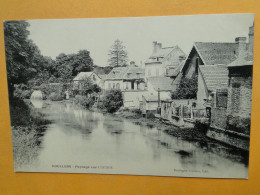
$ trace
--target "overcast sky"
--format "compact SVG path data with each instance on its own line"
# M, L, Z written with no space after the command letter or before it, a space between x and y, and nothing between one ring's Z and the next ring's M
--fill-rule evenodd
M37 44L43 55L54 58L61 53L69 54L76 53L81 49L85 49L89 50L94 63L100 66L107 66L108 52L115 39L120 39L124 44L128 53L129 60L134 61L139 65L145 61L150 55L152 51L152 41L161 42L163 47L178 45L187 55L193 43L197 41L216 42L234 42L235 37L244 36L248 37L248 28L253 24L254 18L254 14L228 14L224 15L207 15L173 16L153 17L119 18L89 19L70 19L48 20L27 20L30 24L30 38Z

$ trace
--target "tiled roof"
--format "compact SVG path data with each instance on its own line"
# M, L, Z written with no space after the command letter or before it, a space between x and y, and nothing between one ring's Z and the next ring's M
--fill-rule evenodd
M117 80L122 79L124 78L124 74L125 74L128 68L126 67L116 67L115 69L114 67L106 77L106 80Z
M168 77L160 76L161 77L157 76L159 77L150 77L149 76L148 81L153 87L157 92L158 88L160 88L160 91L171 91L172 89L172 79Z
M145 63L147 64L152 63L161 62L165 62L167 66L168 65L172 65L177 66L179 63L179 56L184 56L185 58L185 54L178 46L175 46L171 47L167 47L159 49L158 50L156 53L152 53L152 54ZM170 54L171 52L173 56L166 57ZM158 61L157 59L158 57Z
M252 66L253 64L253 60L252 58L248 56L244 56L243 58L243 56L239 56L237 59L229 64L228 63L228 67L232 67L245 66Z
M83 80L89 77L93 72L81 72L72 80L76 81L79 80Z
M129 67L125 74L125 79L139 79L144 78L145 74L145 70L143 68L137 67Z
M238 44L236 43L224 43L204 42L195 42L195 46L201 56L203 61L208 65L224 64L228 64L235 60L237 58L238 54Z
M218 65L212 66L200 65L199 68L200 69L202 74L208 90L210 91L214 91L218 88L227 88L228 86L228 69L226 65Z
M113 68L109 74L107 75L105 79L108 80L113 80L130 79L143 79L144 77L145 72L143 68L138 67L134 66L130 66L128 67L121 67Z
M158 96L156 95L143 95L144 99L148 102L157 102L158 100Z

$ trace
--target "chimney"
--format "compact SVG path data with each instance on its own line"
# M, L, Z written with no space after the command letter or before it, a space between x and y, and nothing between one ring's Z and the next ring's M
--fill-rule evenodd
M156 53L157 51L157 41L153 41L153 53Z
M253 55L254 43L254 22L253 24L250 28L249 26L249 41L248 54L252 56Z
M135 62L133 61L131 61L130 64L130 66L135 66Z
M158 49L161 49L162 47L162 43L157 43Z
M246 53L246 37L237 37L235 40L236 44L238 44L238 55L239 57L245 55Z

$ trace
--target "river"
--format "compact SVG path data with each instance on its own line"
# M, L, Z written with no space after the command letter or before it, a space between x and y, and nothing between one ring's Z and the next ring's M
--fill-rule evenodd
M62 172L85 173L123 174L146 175L176 176L197 177L214 177L243 178L247 177L248 172L248 168L244 163L223 157L220 153L226 152L225 147L218 147L208 144L206 146L197 142L190 142L179 139L169 135L157 129L134 124L126 119L121 119L111 115L88 111L68 102L54 102L34 100L32 102L36 110L45 114L47 119L51 120L52 124L48 125L43 137L38 156L33 165L17 168L16 171L42 172Z

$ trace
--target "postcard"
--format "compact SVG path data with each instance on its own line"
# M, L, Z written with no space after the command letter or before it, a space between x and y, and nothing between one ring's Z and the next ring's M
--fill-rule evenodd
M112 18L21 20L4 21L4 34L13 148L14 170L18 172L48 172L141 175L219 178L248 178L252 90L254 31L254 14L217 14L213 15L200 15Z

